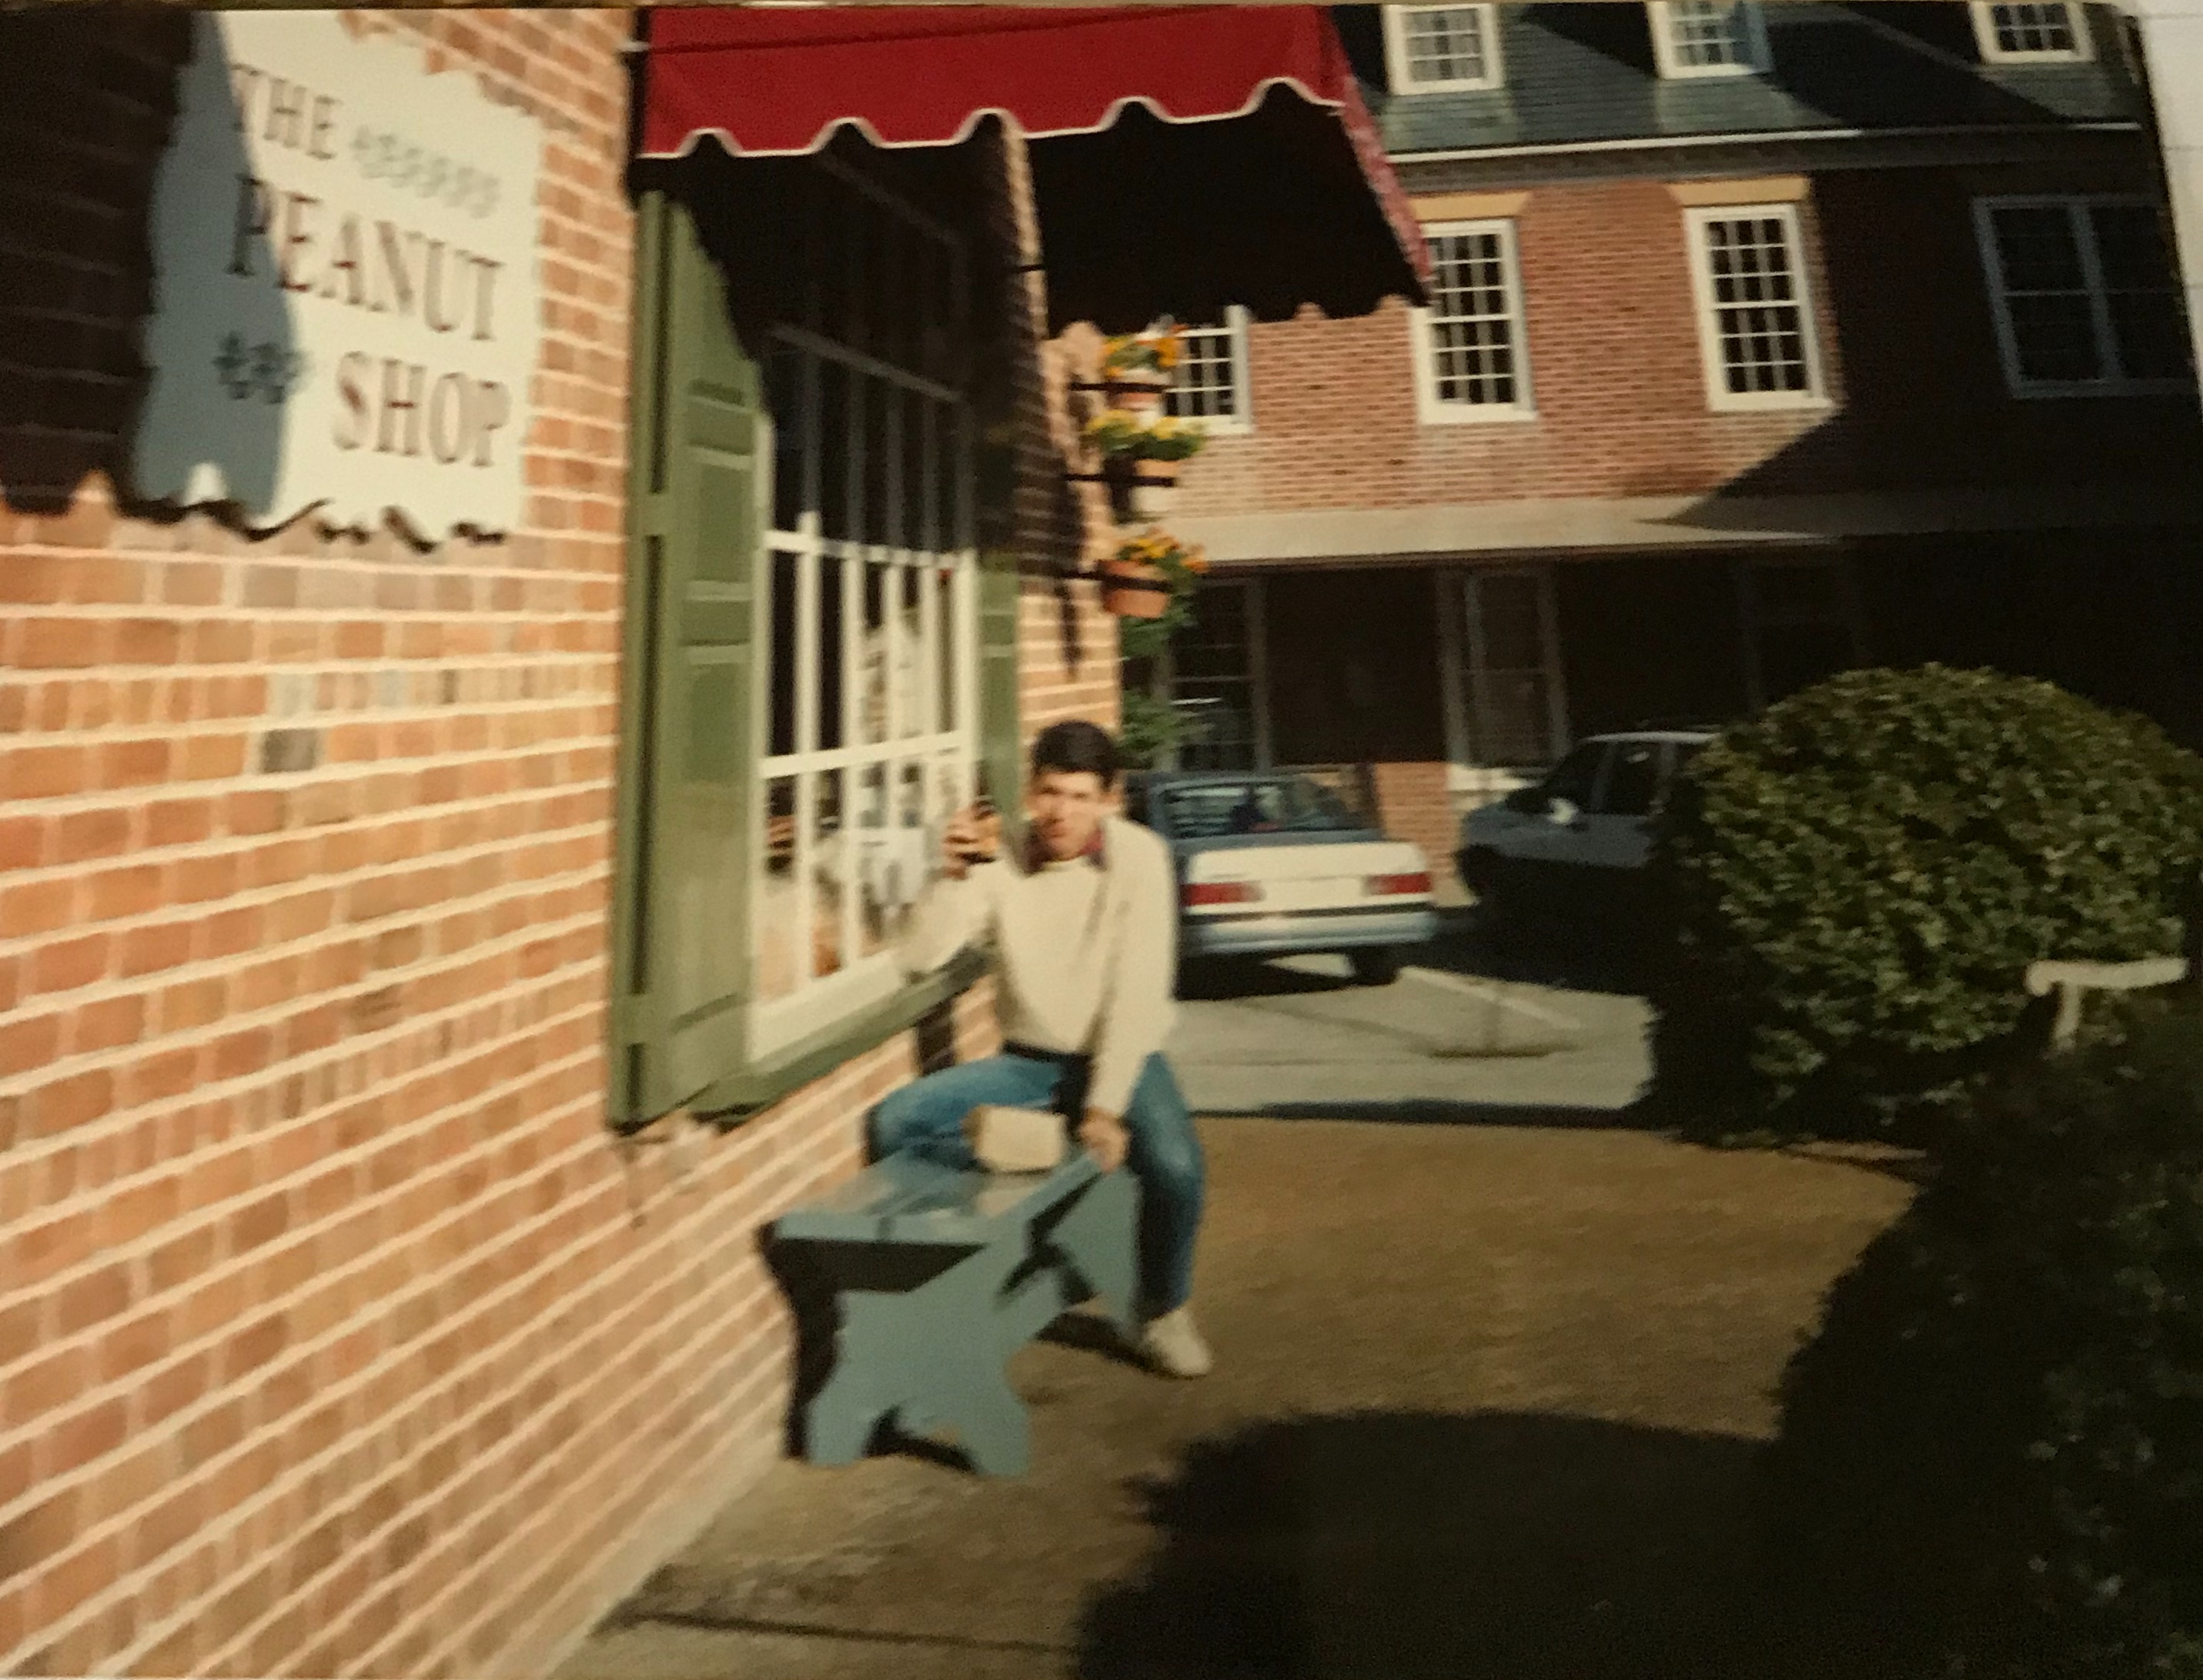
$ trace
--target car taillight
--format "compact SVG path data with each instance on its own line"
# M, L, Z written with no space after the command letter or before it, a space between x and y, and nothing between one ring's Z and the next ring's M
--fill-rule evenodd
M1261 888L1254 882L1240 881L1189 883L1182 890L1182 902L1187 907L1254 902L1262 896Z
M1365 893L1369 895L1390 895L1428 894L1432 890L1432 877L1427 871L1383 875L1368 877L1365 883Z

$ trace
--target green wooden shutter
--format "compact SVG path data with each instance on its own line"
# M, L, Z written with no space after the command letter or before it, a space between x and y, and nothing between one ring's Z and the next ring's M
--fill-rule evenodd
M748 981L753 598L760 531L761 380L728 319L723 280L704 251L688 209L662 192L647 193L640 204L629 539L615 936L613 1120L638 1124L672 1110L742 1066Z

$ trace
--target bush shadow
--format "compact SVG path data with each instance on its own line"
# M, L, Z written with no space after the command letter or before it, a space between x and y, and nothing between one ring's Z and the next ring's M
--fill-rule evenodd
M1403 1099L1352 1101L1285 1102L1242 1107L1205 1105L1200 1110L1204 1117L1333 1121L1413 1125L1439 1125L1666 1131L1668 1127L1640 1119L1637 1105L1608 1108L1577 1105L1491 1103L1440 1099Z
M1552 1416L1369 1412L1273 1422L1196 1446L1170 1479L1138 1486L1162 1544L1142 1574L1100 1591L1082 1619L1078 1680L1912 1680L1911 1671L1878 1640L1765 1585L1751 1553L1756 1445L1746 1440Z

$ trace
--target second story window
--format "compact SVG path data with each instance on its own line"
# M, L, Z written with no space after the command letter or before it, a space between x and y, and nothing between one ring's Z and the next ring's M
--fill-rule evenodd
M1763 21L1754 0L1651 0L1649 14L1659 73L1666 78L1699 78L1750 74L1766 70L1769 62Z
M1976 201L1976 220L2008 383L2016 395L2115 394L2183 389L2192 379L2186 323L2174 265L2157 205L2142 197L1993 197Z
M1390 85L1395 93L1478 91L1499 87L1503 81L1496 5L1491 4L1461 5L1391 5L1383 10Z
M1426 421L1521 419L1533 416L1514 225L1509 220L1435 224L1424 228L1433 264L1430 305L1414 312L1420 417Z
M1174 416L1200 420L1212 434L1249 430L1252 419L1247 350L1247 310L1232 305L1221 324L1181 327L1182 359L1174 372L1172 388L1166 394L1166 410Z
M2054 62L2085 60L2092 56L2090 37L2078 6L2064 0L2032 0L2028 3L1992 3L1992 0L1973 0L1971 9L1977 44L1985 62Z
M1787 204L1694 209L1687 213L1692 274L1698 304L1702 348L1710 404L1717 410L1813 407L1826 401L1796 206Z

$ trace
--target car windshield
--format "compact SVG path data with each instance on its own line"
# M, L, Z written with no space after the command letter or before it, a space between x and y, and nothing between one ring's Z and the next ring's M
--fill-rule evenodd
M1305 777L1285 777L1167 786L1157 790L1166 809L1170 830L1179 838L1199 839L1249 834L1357 831L1366 826L1336 795Z

